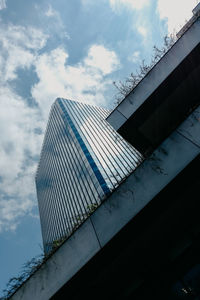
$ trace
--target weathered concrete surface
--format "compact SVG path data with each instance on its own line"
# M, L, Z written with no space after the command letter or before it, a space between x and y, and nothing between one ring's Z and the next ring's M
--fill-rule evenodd
M126 224L146 205L180 172L200 153L200 110L199 108L183 122L179 128L172 134L156 149L149 159L145 160L112 194L71 237L48 260L11 298L14 300L41 300L45 300L50 298L54 294L82 267Z
M108 117L107 120L113 127L117 131L126 121L146 100L158 87L177 67L189 54L200 42L200 19L198 19L188 30L173 46L153 68L142 80L132 92L124 99Z

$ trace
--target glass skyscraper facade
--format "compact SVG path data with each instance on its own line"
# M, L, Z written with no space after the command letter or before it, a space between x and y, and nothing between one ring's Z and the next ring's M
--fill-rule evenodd
M40 216L44 248L47 253L55 241L68 237L96 208L128 174L133 171L143 158L139 152L131 146L107 123L105 119L110 111L101 108L66 99L58 98L52 106L42 147L41 154L36 176L36 185Z

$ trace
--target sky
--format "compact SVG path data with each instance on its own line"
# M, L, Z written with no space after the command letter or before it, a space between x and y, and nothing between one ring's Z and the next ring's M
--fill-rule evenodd
M192 15L192 9L198 4L198 0L69 0L33 0L0 0L0 295L10 278L19 274L24 263L42 252L42 242L34 178L38 162L44 133L51 105L57 97L62 97L108 108L113 109L117 92L112 82L124 81L131 72L136 72L143 59L148 63L151 59L153 45L161 46L165 35L178 31Z

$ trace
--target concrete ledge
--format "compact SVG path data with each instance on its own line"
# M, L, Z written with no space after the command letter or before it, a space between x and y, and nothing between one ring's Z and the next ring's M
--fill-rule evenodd
M189 54L200 42L200 19L197 19L196 21L185 33L173 46L163 57L152 69L142 80L137 86L111 113L107 118L107 121L112 125L115 130L118 130L125 122L148 98L158 87L177 67ZM119 118L119 114L121 114L120 121ZM124 118L123 120L122 115Z

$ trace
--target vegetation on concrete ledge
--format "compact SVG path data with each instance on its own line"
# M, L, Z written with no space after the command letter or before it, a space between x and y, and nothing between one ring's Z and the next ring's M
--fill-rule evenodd
M46 255L42 254L33 258L29 261L23 265L22 271L20 275L15 277L10 278L10 279L7 284L5 289L3 290L3 294L4 294L0 299L1 300L8 300L17 290L17 289L21 287L23 283L29 279L41 266L61 245L65 242L68 237L69 236L64 236L59 239L53 241L52 246L51 252ZM97 203L93 203L87 206L87 213L85 217L83 218L79 215L75 216L76 222L74 223L74 227L71 234L73 234L76 229L82 224L84 220L88 217L96 210L99 205Z
M29 261L23 265L23 268L21 273L19 276L10 278L10 279L7 284L5 289L3 291L4 296L0 298L0 300L4 300L9 299L20 286L32 275L39 269L45 258L43 254L33 258Z
M165 35L162 48L158 48L155 44L153 47L153 53L152 58L149 64L146 63L144 59L139 66L139 70L135 70L137 71L135 73L131 73L129 77L126 78L124 82L120 81L117 83L114 81L113 83L117 90L116 99L115 104L118 105L138 84L146 75L155 65L164 55L173 45L177 39L175 34Z

